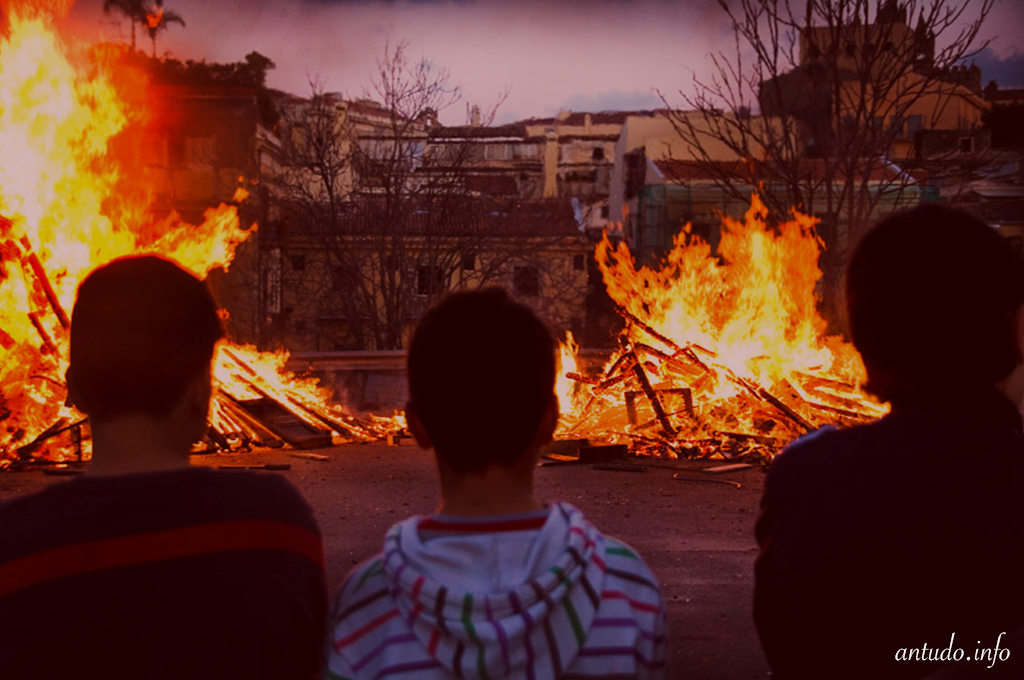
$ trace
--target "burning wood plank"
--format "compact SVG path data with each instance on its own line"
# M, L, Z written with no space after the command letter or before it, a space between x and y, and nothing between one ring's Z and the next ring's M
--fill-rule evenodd
M669 437L673 437L676 433L676 428L672 425L658 396L651 384L646 372L638 359L633 365L633 371L637 378L640 385L651 404L664 431Z
M59 351L55 342L46 330L42 323L37 312L30 312L28 316L34 328L42 341L45 348L51 355L58 355Z
M656 330L625 309L620 307L616 311L629 322L642 330L652 337L660 341L675 352L682 352L684 348L679 345L674 341Z
M687 414L690 419L696 419L692 394L692 390L688 387L680 387L676 388L669 388L658 390L660 393L667 394L676 394L682 396L684 401L684 407L683 411Z
M813 237L813 219L794 213L790 222L767 224L767 211L756 196L744 221L724 219L718 253L697 239L679 239L660 270L637 266L625 245L601 242L595 257L625 325L619 340L620 348L601 374L594 376L572 371L572 394L559 393L566 416L558 434L632 442L637 449L668 452L680 456L759 456L769 460L787 442L823 424L845 425L881 416L886 410L860 391L863 369L852 346L821 334L826 325L816 314L815 286L820 243ZM649 411L636 400L642 393L651 407Z
M1 328L0 329L0 345L6 350L10 350L17 344L14 338Z
M349 436L359 441L368 441L385 438L389 432L377 432L368 424L352 416L335 417L309 405L289 394L266 383L265 379L236 352L229 348L224 348L223 352L243 374L237 376L244 384L262 397L273 401L314 429L330 428L342 436Z
M21 261L34 276L35 280L42 290L50 306L62 328L66 331L70 328L70 321L53 288L48 276L32 246L27 236L23 236L20 240L23 253Z
M232 397L225 393L219 393L217 399L224 411L234 417L239 423L242 429L246 430L250 438L270 448L281 448L285 442L261 422L261 421L246 410Z
M300 418L292 411L270 398L262 398L240 402L239 406L251 415L283 441L297 448L323 448L331 446L332 442L330 432L326 430L312 426Z

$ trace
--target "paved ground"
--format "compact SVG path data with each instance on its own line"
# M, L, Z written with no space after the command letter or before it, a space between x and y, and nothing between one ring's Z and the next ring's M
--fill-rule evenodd
M635 546L661 581L668 605L675 676L703 680L768 678L767 667L751 620L752 564L755 554L752 532L763 476L761 470L753 469L713 476L699 470L712 462L685 462L676 467L647 466L642 474L596 470L588 466L566 465L542 467L537 474L539 497L567 500L581 509L597 526ZM378 550L386 527L409 514L432 512L438 500L430 455L412 446L352 445L317 451L330 457L326 462L296 458L283 451L194 457L194 464L288 463L290 470L265 474L282 474L298 486L314 508L325 537L329 583L337 586L349 568ZM0 499L33 491L61 479L36 472L0 473ZM683 477L741 482L742 488L720 483L673 480L676 473Z

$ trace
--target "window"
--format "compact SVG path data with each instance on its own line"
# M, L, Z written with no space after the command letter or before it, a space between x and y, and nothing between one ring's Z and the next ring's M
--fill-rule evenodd
M354 293L357 287L357 274L354 267L345 265L334 265L331 269L331 280L333 291L336 295L343 296L350 295Z
M439 266L419 265L417 272L417 294L423 296L432 295L445 290L443 272Z
M406 154L410 170L417 170L422 164L424 153L425 144L421 141L417 141L409 144L406 150Z
M583 254L578 254L573 256L572 261L572 267L574 271L583 271L585 268L585 258Z
M896 139L901 139L906 138L905 131L905 121L902 116L894 115L890 117L890 127Z
M565 179L566 182L582 182L584 183L597 182L598 178L598 171L595 169L591 171L581 170L566 172Z
M200 138L187 138L185 144L185 157L186 163L209 165L213 163L215 159L215 138L211 137L204 137Z
M907 122L907 135L909 139L914 139L916 135L923 127L923 116L919 114L909 115Z
M393 154L394 144L384 140L371 138L359 138L357 144L364 157L368 159L381 160L389 158Z
M463 254L461 262L461 267L463 271L476 271L476 256L473 254Z
M539 297L540 293L540 279L538 267L533 266L515 266L513 273L513 289L516 294L523 297Z
M601 147L595 147L592 152L592 159L596 161L604 160L605 156L604 149Z
M603 219L608 219L610 215L610 209L608 205L602 205L600 209L600 217Z
M295 254L290 257L292 270L297 271L301 271L305 270L306 266L306 258L305 254Z
M485 146L485 158L488 160L506 160L508 157L508 145L504 144L489 144Z

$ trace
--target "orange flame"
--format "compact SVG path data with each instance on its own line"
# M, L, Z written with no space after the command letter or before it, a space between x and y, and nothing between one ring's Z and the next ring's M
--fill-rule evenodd
M707 243L691 236L689 224L674 238L674 245L659 269L637 268L625 243L613 246L607 236L597 246L596 257L610 296L630 319L622 337L623 348L606 365L605 386L598 388L591 381L568 384L563 375L558 389L564 414L558 432L563 436L588 436L619 441L643 436L640 430L669 423L671 429L660 437L675 453L695 442L728 433L778 437L787 441L802 432L799 423L814 424L880 416L885 410L859 390L865 371L855 350L839 338L825 336L826 324L816 311L815 287L822 275L817 263L822 245L815 233L815 219L794 211L791 219L772 228L765 225L769 212L756 194L743 222L724 217L717 258ZM626 359L638 364L649 384L645 387L627 375L611 381L606 370ZM654 412L647 388L659 396L664 417ZM563 348L563 356L576 354L571 338Z
M162 7L157 7L155 12L151 13L147 13L146 19L147 21L147 25L151 30L159 27L163 21L164 12Z
M207 211L202 225L186 224L174 213L161 220L152 218L148 202L131 203L118 188L122 172L108 151L111 140L129 124L128 106L117 95L105 57L111 57L111 49L95 50L88 68L75 68L68 49L54 32L51 18L36 5L20 5L9 10L9 34L0 41L0 146L4 151L0 174L0 311L0 459L58 421L81 417L65 405L67 309L71 308L78 282L94 267L121 256L153 251L173 259L203 278L213 268L230 266L236 246L251 233L240 228L236 207L227 204Z

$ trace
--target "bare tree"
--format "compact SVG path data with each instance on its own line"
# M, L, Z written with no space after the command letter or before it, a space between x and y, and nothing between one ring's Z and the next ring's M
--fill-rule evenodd
M561 294L568 288L555 282L583 244L567 204L523 205L517 196L499 198L480 196L467 180L476 161L484 158L479 141L493 119L497 106L482 114L473 106L468 111L474 125L450 129L437 124L438 114L460 101L459 88L450 84L448 71L435 69L429 61L409 59L405 42L385 50L365 98L351 102L313 82L309 98L283 103L276 148L280 149L273 190L281 207L280 243L282 288L288 298L281 311L284 325L300 326L319 348L399 349L405 345L412 324L435 298L450 290L498 283L521 287L523 296L553 310L565 308L533 294L538 286Z
M826 287L835 291L846 253L874 217L905 202L920 200L922 181L930 168L921 147L922 131L935 127L965 92L963 81L970 73L959 64L986 46L977 36L994 0L808 0L803 4L783 0L718 0L734 28L734 54L714 53L712 74L707 80L694 76L692 89L680 91L684 106L669 113L674 126L693 155L693 161L727 196L743 199L756 187L769 207L784 215L791 205L822 218L821 232L827 244ZM944 161L966 162L963 154L945 155Z

